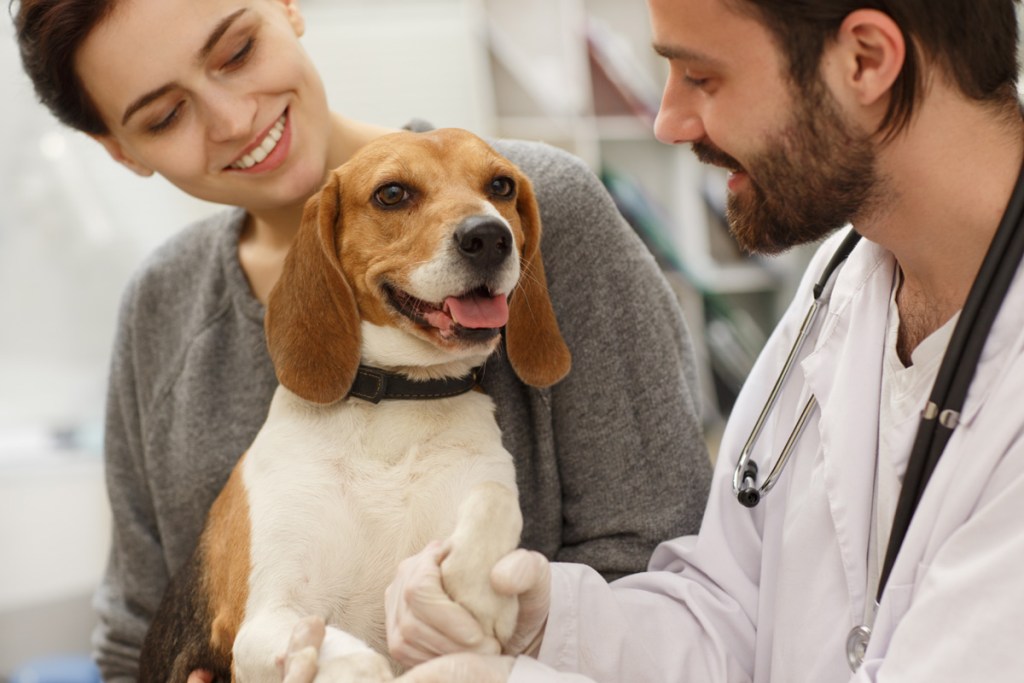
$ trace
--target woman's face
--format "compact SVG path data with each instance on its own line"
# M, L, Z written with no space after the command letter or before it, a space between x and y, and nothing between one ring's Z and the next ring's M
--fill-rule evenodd
M321 79L298 40L304 28L295 0L120 0L111 16L96 27L80 48L76 62L79 75L111 131L98 139L116 159L139 174L159 173L185 192L205 200L258 210L281 208L302 202L320 186L327 168L330 118Z

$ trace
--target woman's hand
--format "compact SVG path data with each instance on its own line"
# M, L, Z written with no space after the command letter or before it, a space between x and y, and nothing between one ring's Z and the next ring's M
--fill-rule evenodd
M468 652L483 654L497 654L500 646L493 638L485 636L472 615L448 597L443 588L440 566L446 551L444 544L433 542L419 553L402 562L394 580L386 592L386 613L388 644L392 656L405 666L411 667L441 655ZM519 614L515 631L503 649L506 654L535 654L539 648L550 603L550 565L543 555L533 551L515 550L495 565L491 575L492 587L501 594L519 597Z

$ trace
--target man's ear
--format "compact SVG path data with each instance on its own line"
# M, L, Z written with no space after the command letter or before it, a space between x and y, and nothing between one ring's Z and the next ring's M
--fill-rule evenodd
M850 13L843 21L838 31L833 45L827 48L826 80L832 85L835 93L842 92L850 103L866 107L886 106L890 90L902 70L906 55L907 46L900 28L890 16L878 10L861 9Z
M153 175L154 171L138 162L125 152L122 146L113 136L108 134L104 135L91 135L91 137L102 145L113 159L138 175L144 177L148 177Z

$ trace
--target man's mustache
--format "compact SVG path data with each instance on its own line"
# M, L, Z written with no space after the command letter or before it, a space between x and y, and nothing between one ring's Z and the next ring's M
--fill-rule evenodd
M690 146L700 162L710 165L724 168L731 171L742 171L743 167L737 160L722 151L710 143L702 142L693 142Z

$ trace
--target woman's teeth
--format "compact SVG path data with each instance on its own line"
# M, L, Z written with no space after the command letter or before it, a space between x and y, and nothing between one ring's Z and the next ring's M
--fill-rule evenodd
M282 136L287 118L283 115L271 129L265 139L255 148L239 160L228 166L234 169L244 170L250 168L263 161L275 148Z

